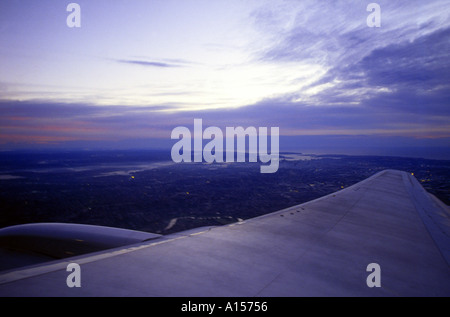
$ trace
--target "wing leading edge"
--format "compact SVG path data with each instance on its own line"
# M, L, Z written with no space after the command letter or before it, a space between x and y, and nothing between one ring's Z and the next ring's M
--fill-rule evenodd
M427 193L414 177L405 172L386 170L343 190L315 200L270 214L225 226L207 228L160 237L146 242L7 272L0 274L0 296L255 296L450 296L449 237L449 209ZM70 261L81 265L81 288L70 288L66 285L67 265ZM368 287L367 280L369 275L368 266L375 262L380 268L381 287Z

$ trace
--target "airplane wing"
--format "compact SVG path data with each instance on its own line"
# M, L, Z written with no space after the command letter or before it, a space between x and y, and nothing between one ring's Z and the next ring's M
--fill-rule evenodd
M6 296L217 296L245 297L298 296L450 296L450 209L426 191L412 175L402 171L386 170L352 186L321 198L273 213L229 225L197 229L165 236L153 236L147 241L6 271L0 273L0 296ZM66 280L70 273L66 269L69 263L80 264L81 287L67 287ZM373 276L379 285L368 285ZM374 262L379 269L371 269Z

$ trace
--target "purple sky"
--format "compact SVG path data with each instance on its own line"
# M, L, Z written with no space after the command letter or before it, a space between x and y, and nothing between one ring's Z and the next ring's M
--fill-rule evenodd
M280 150L323 153L419 156L450 159L450 7L447 1L378 1L381 8L381 28L367 27L367 6L371 1L171 1L74 1L81 6L81 28L69 28L66 24L68 1L23 1L2 0L0 7L0 149L58 147L112 148L117 147L169 147L175 142L169 138L172 129L181 125L193 129L193 118L202 118L204 126L280 127Z

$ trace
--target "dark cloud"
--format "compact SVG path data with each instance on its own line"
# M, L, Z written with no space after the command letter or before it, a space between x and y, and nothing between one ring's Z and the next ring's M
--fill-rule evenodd
M356 103L360 107L354 111L366 112L373 118L379 118L373 123L378 123L380 128L385 126L386 121L403 123L407 120L429 124L431 130L438 122L441 126L448 118L450 114L449 102L450 98L450 29L443 29L417 38L413 41L405 41L374 50L364 58L349 65L333 67L320 81L311 86L329 83L336 83L333 87L320 92L314 97L319 105L348 104ZM349 127L354 127L356 123L348 122ZM368 119L361 118L364 123Z
M229 126L279 127L281 135L280 144L282 150L310 151L324 153L377 154L401 153L401 149L407 146L410 150L416 145L421 147L420 155L427 152L427 144L434 148L440 146L445 148L449 141L449 135L442 132L442 123L433 116L409 114L373 107L325 106L314 106L303 103L296 103L285 100L273 99L262 101L256 104L240 108L174 112L165 111L170 107L144 107L100 106L77 104L68 104L21 102L0 102L0 124L2 128L0 139L1 146L43 144L66 147L81 147L85 145L91 148L119 147L149 147L170 148L174 143L170 136L172 130L179 125L193 130L194 119L199 118L203 120L203 127L216 126L223 130ZM437 131L428 131L427 126L436 127Z
M340 74L342 78L350 77L354 76L364 80L367 85L372 86L380 86L396 88L407 86L411 88L423 90L432 89L441 85L450 83L450 28L437 31L431 34L420 37L412 42L405 41L398 44L394 44L373 51L359 62L343 70Z
M4 100L0 100L0 109L1 119L8 117L16 117L51 118L55 119L62 118L75 118L79 116L90 117L94 116L101 112L101 108L86 104L71 104L57 103L46 101L24 101Z

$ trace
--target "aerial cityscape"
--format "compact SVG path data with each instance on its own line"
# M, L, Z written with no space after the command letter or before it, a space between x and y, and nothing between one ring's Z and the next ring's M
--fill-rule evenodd
M101 225L166 234L197 227L221 225L262 215L318 198L354 184L384 169L400 169L412 173L428 191L446 203L450 202L450 161L411 158L331 155L304 155L297 153L281 153L279 172L271 174L260 174L259 163L173 163L167 151L93 151L43 152L31 154L27 152L0 153L0 200L1 212L0 227L32 222L68 222Z

